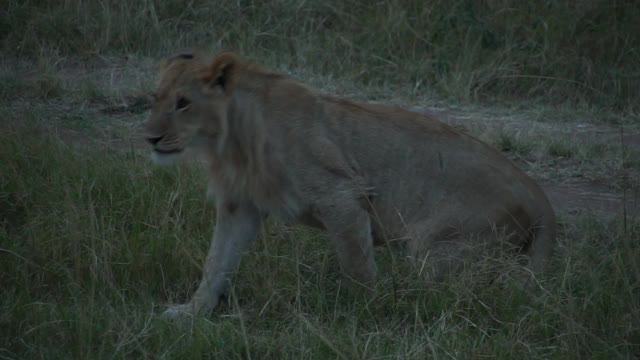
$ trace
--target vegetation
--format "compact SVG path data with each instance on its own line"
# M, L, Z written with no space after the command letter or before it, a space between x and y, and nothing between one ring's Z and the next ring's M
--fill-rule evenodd
M250 357L259 358L381 358L386 356L399 358L493 356L500 358L621 358L638 351L640 328L640 244L640 221L608 223L587 214L564 226L552 271L528 288L523 286L521 268L507 260L488 259L443 284L427 286L412 269L382 250L378 253L381 269L380 296L368 302L351 298L341 289L339 270L324 236L303 228L288 229L268 223L257 246L243 260L231 298L211 319L196 320L191 327L180 327L157 318L165 303L183 301L195 290L212 229L212 209L202 197L205 179L194 165L172 169L155 167L130 148L117 153L101 146L73 147L32 127L17 124L0 134L0 196L0 281L3 291L0 316L0 354L7 358L191 358L203 356L218 358ZM485 271L500 263L500 274Z
M186 1L29 0L5 2L0 18L0 199L0 359L51 358L403 358L632 358L640 353L640 219L634 207L640 182L640 131L637 120L640 52L640 8L631 1L472 1L454 0L314 1L294 0ZM591 204L558 208L560 226L559 243L549 272L531 281L514 259L490 258L472 265L442 284L428 284L396 253L380 248L376 254L380 268L379 295L368 300L353 297L343 288L337 262L324 233L267 222L255 247L244 257L234 285L223 305L211 317L180 326L158 318L165 304L185 301L194 292L213 229L214 209L204 198L205 177L197 162L164 169L151 165L137 135L148 105L142 96L153 84L157 59L194 43L212 51L229 47L273 68L286 71L323 90L371 100L450 109L459 120L446 120L498 147L550 190L560 186L579 186L623 197L614 210L601 211Z
M0 32L5 50L18 55L35 55L44 47L59 50L64 54L88 57L109 53L165 54L183 46L199 45L208 48L230 48L285 69L300 69L327 76L335 76L364 85L386 85L416 92L433 91L460 100L524 97L637 111L640 76L636 67L640 60L640 8L633 1L621 0L554 1L546 0L525 2L514 0L490 1L447 0L321 1L288 0L268 1L243 0L239 1L174 0L125 2L93 0L27 1L9 1L0 22Z

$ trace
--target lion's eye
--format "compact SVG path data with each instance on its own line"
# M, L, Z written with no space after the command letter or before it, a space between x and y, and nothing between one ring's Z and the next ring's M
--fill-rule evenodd
M176 106L176 110L183 110L187 108L190 104L190 101L183 97L179 97L177 100Z

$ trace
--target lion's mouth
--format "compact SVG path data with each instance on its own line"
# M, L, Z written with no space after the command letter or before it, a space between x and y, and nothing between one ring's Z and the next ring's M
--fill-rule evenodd
M182 149L173 149L167 150L158 148L154 148L153 151L159 154L168 155L173 154L177 154L182 152Z

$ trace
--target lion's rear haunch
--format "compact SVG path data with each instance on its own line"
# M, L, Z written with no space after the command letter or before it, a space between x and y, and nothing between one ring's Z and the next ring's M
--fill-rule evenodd
M331 239L344 273L350 278L366 286L374 286L376 271L373 243L399 242L408 254L417 259L425 259L425 254L438 254L433 260L435 274L450 267L446 259L460 258L469 242L493 242L506 240L529 255L534 269L539 271L550 255L555 239L555 216L546 196L535 182L499 152L474 138L459 132L429 116L390 106L366 104L320 94L284 75L273 73L244 61L234 54L223 53L208 60L203 54L183 53L171 57L164 62L150 117L146 125L146 135L154 150L154 158L161 163L172 161L186 149L203 157L208 162L210 190L215 198L217 210L216 229L200 286L190 303L173 308L166 313L171 316L184 312L202 312L215 307L239 261L240 255L255 239L264 214L325 229Z
M541 220L545 223L543 225L534 229L534 235L530 245L527 249L527 255L529 255L531 259L531 269L535 272L541 272L544 270L546 263L551 256L556 236L556 228L555 217L552 213L551 216L546 216Z

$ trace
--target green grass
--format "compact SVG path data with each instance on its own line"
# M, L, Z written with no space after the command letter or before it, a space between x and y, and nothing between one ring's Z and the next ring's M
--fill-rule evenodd
M558 140L554 140L547 144L547 152L550 156L562 158L572 158L575 154L575 146L565 141Z
M213 226L213 209L204 199L205 174L195 165L166 168L152 166L145 155L128 148L117 150L101 145L70 145L27 121L3 126L0 136L0 335L0 355L7 358L247 358L450 358L491 356L504 359L523 358L626 358L640 350L640 220L606 221L587 215L563 226L551 271L530 288L522 287L519 266L503 258L478 263L444 284L426 285L409 265L380 248L377 255L380 266L379 296L368 301L350 296L341 285L338 264L324 235L299 227L289 228L267 223L256 246L244 257L230 299L209 319L201 319L187 327L165 322L158 317L165 303L184 301L195 290ZM489 283L496 276L481 272L494 262L504 262L496 281Z
M111 54L167 55L182 47L200 46L211 49L232 48L265 64L285 70L301 71L344 79L362 88L384 88L386 92L402 92L419 96L434 93L459 101L522 100L577 106L587 104L592 107L637 112L639 100L637 89L640 83L637 65L640 60L640 8L629 1L610 2L606 0L525 2L513 0L498 2L473 2L465 0L389 0L372 2L359 0L318 2L301 0L271 1L177 1L118 2L95 0L67 0L54 2L38 0L17 1L7 1L0 23L0 47L8 54L30 57L39 56L43 49L57 51L66 56L83 59L95 59Z
M514 156L519 157L525 157L530 154L534 147L534 145L530 139L526 139L518 136L509 134L505 132L500 132L493 141L494 145L503 152L508 153Z

